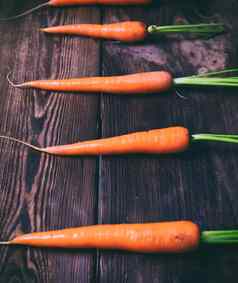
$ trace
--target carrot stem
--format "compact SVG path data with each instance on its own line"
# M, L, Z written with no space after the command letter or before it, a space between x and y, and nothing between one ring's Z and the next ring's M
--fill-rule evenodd
M174 84L177 86L191 86L195 85L195 86L199 85L208 86L213 86L234 87L238 87L238 76L236 76L224 77L219 75L228 75L231 73L238 72L238 68L234 68L232 69L228 69L216 72L207 73L193 76L183 77L174 79Z
M200 243L211 244L237 244L238 242L238 230L227 230L223 231L205 231L201 233Z
M193 135L192 136L192 141L208 141L230 143L238 143L238 135L231 135L213 134L195 134Z
M148 27L148 33L152 34L161 33L188 33L202 35L212 35L224 32L225 30L224 24L219 24L221 23L216 24L212 23L213 24L204 24L184 25L178 25L162 26L152 25Z

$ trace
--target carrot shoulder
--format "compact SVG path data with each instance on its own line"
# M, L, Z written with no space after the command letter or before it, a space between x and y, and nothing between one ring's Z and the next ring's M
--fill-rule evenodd
M41 31L52 34L64 34L75 35L86 36L96 38L116 40L127 42L134 42L144 40L147 34L146 26L143 22L135 21L128 21L126 22L115 23L109 24L83 24L67 25L50 27L41 29Z
M16 238L9 242L9 244L27 245L38 247L80 248L118 249L136 252L151 253L178 253L190 251L195 249L198 247L200 239L200 232L197 225L189 221L177 221L173 222L152 223L142 224L128 224L106 225L97 225L85 227L65 229L56 231L42 232L23 235Z

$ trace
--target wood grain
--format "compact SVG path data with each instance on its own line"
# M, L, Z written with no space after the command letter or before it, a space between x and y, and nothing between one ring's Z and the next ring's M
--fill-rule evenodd
M44 9L21 20L0 25L0 78L1 82L0 103L0 133L20 138L38 145L61 144L103 136L110 136L138 130L165 127L171 125L184 125L194 132L217 132L238 133L237 92L218 89L194 89L178 90L188 99L182 99L173 91L166 94L132 97L107 95L57 94L47 92L14 90L7 85L6 76L10 68L14 81L45 78L61 78L102 74L120 74L163 69L171 71L175 77L207 70L214 70L237 65L238 27L236 21L238 4L236 0L188 1L165 1L156 2L152 7L118 8L114 7L100 8L96 7L57 9ZM189 152L175 156L132 156L95 158L58 158L36 153L16 144L0 141L0 213L1 241L21 233L97 223L111 223L190 219L200 224L203 229L237 228L237 169L237 146L200 144L194 145ZM1 247L0 282L83 282L169 282L183 283L196 282L236 282L238 257L236 248L201 248L198 252L182 256L142 255L123 252L87 251L65 251ZM150 38L143 43L132 45L106 41L102 43L95 40L70 37L45 36L37 31L42 26L70 23L87 23L112 22L129 19L142 20L149 24L171 24L179 22L224 21L229 27L228 33L209 40L193 39L180 36ZM5 17L15 14L44 1L31 1L1 0L0 5L0 16Z
M236 147L212 145L195 145L189 153L169 157L149 156L107 157L101 159L101 180L99 194L99 223L124 223L181 219L190 219L200 224L202 228L220 229L237 227L236 185L238 181L236 172L238 164L236 156L237 151ZM129 45L107 42L103 46L103 72L107 74L130 73L151 70L169 69L175 76L196 73L201 70L215 70L237 64L236 50L238 41L231 35L238 29L233 11L238 4L229 0L230 5L221 1L206 1L200 5L195 1L184 1L177 4L174 0L172 5L163 5L163 7L118 9L114 8L104 10L104 22L108 22L131 19L142 20L148 24L155 23L167 25L179 22L197 23L203 21L223 20L233 28L229 33L207 41L198 39L190 40L183 36L174 36L170 38L152 38L143 44ZM180 98L173 92L144 97L119 97L104 95L101 102L102 136L110 136L140 130L164 127L172 125L183 125L196 133L209 131L220 132L237 132L237 102L236 91L232 92L223 90L199 89L179 90L187 99ZM205 249L191 255L179 256L154 256L100 251L100 282L223 282L234 281L237 276L237 266L238 258L233 250L211 249L207 253Z
M98 111L99 103L98 96L90 95L58 94L33 91L22 91L11 89L6 82L6 75L9 68L12 72L12 77L17 81L54 77L59 78L75 76L97 75L100 71L100 64L99 43L92 40L86 40L74 37L48 37L38 32L39 28L45 25L76 22L97 22L100 18L99 9L94 7L75 9L71 8L63 10L46 9L18 21L0 25L0 31L2 42L0 50L1 66L1 108L0 130L1 134L6 134L41 145L63 144L82 139L95 138L98 134ZM98 176L96 159L90 158L78 159L62 158L53 158L45 155L41 155L18 145L1 141L0 168L1 206L0 211L1 239L8 239L19 233L38 231L91 224L95 223L97 208L97 180ZM88 251L82 252L26 249L2 248L0 263L0 282L93 282L95 278L95 251ZM1 14L13 14L19 9L11 4L12 10ZM36 2L22 1L26 2L24 7L34 6Z

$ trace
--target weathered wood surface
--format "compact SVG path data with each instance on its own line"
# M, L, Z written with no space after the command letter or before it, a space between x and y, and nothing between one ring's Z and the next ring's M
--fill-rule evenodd
M236 91L201 89L180 90L187 99L179 98L173 91L162 95L127 97L104 95L53 94L34 91L25 91L10 89L6 82L6 75L10 68L16 81L39 78L58 78L101 74L116 74L163 69L169 70L176 76L195 73L202 69L213 70L237 65L237 27L236 18L238 6L237 1L173 1L166 2L160 7L156 5L146 8L89 8L45 9L22 20L0 25L0 71L1 86L0 121L0 133L14 136L41 145L59 144L96 137L115 135L132 131L163 127L171 125L185 125L193 132L238 132L237 98ZM182 219L191 219L200 224L203 229L237 228L238 205L237 147L225 145L196 145L187 153L169 157L149 156L139 156L92 158L58 158L41 155L18 145L0 141L0 199L1 203L0 214L1 239L6 240L19 233L97 223L137 222ZM236 282L238 258L236 248L201 250L193 254L181 256L143 255L117 252L35 250L22 248L1 248L0 269L0 282L180 282ZM37 32L38 27L53 24L79 22L110 22L127 19L140 19L148 23L171 24L181 20L192 23L204 21L223 20L231 29L228 34L208 40L189 40L182 36L170 38L154 38L142 44L130 45L108 42L100 43L94 40L71 37L47 37ZM40 1L2 1L0 5L1 16L13 14Z
M37 92L16 90L9 88L6 82L6 74L10 69L15 80L22 80L35 78L60 77L95 75L100 72L100 65L99 42L77 38L48 38L36 30L47 24L54 24L76 22L99 22L100 16L98 8L71 9L64 10L45 9L20 21L10 23L0 27L1 46L0 50L1 66L1 133L8 134L42 145L65 143L98 136L98 121L99 97L95 95L87 95L61 94L55 95ZM97 182L98 177L97 160L92 158L54 158L44 155L40 155L20 146L2 141L1 146L0 162L1 204L0 214L1 222L1 239L11 238L17 233L92 224L97 222ZM0 282L92 282L95 278L95 251L77 252L24 249L2 249L1 258ZM11 1L16 3L20 1ZM6 2L3 8L7 6Z

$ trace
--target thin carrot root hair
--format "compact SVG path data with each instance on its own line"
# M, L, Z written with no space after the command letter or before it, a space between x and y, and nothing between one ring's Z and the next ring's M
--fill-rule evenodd
M41 4L26 11L17 15L5 18L0 18L0 22L2 22L14 20L18 19L33 13L34 12L44 7L49 6L50 2L46 2L46 3Z
M22 83L14 83L10 78L10 77L12 73L12 71L11 71L7 74L6 78L10 86L12 86L14 88L19 88L23 87L24 84Z
M27 146L27 147L37 151L40 152L44 152L44 150L40 148L29 143L28 143L16 138L2 135L0 135L0 139L4 139L12 142L15 142L22 145Z
M12 244L8 241L2 241L1 240L0 245L9 245Z

